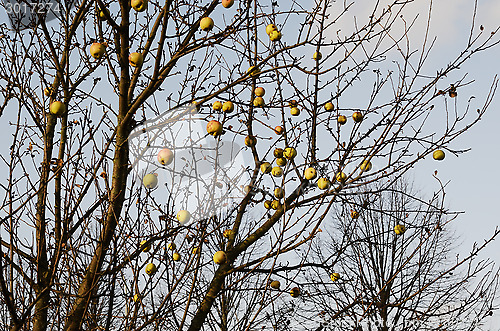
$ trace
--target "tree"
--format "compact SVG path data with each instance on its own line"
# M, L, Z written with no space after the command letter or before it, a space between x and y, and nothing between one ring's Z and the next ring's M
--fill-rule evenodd
M295 2L236 1L230 9L217 1L84 1L58 5L59 14L52 22L42 19L32 27L18 32L1 25L0 85L4 99L0 114L11 121L10 155L2 157L3 190L0 274L2 328L14 330L92 330L199 329L246 330L266 323L265 313L283 293L271 290L269 280L282 261L293 257L296 250L313 241L325 217L337 202L349 199L369 183L383 183L381 191L438 148L456 156L463 152L448 145L482 118L493 97L498 81L495 76L488 96L475 115L470 112L473 103L449 103L468 82L464 77L448 78L477 53L489 50L499 41L474 25L465 48L443 68L434 68L425 62L433 44L428 37L417 51L409 42L409 25L398 33L390 30L411 1L393 1L387 8L374 4L373 14L347 35L337 32L338 19L349 15L350 4L340 4L332 10L333 1L319 1L306 8ZM286 148L281 178L260 173L262 164L273 159L274 148ZM174 150L174 164L162 166L153 158L165 146ZM212 121L211 134L194 135L182 122L204 127L213 119L223 125L223 131ZM311 166L329 187L319 191L314 180L304 179L303 172ZM188 210L192 223L179 224L176 216L193 197L196 210ZM165 182L173 174L194 180L194 187ZM236 110L223 112L210 105L215 101L232 101ZM223 250L227 260L216 266L212 261L213 253ZM445 114L443 129L435 130L431 118ZM258 86L266 87L265 106L254 94ZM233 174L219 160L223 151L230 154L224 161L238 171ZM233 150L250 162L234 165ZM213 172L198 172L198 164L213 167ZM180 142L166 139L187 133ZM180 261L173 261L173 250L181 255ZM204 207L216 209L204 215L200 212ZM347 97L362 90L356 101ZM289 290L291 279L281 285ZM368 91L363 82L374 83ZM395 55L394 63L383 60ZM286 316L285 310L272 316ZM217 188L223 192L214 199ZM216 178L225 178L226 186Z

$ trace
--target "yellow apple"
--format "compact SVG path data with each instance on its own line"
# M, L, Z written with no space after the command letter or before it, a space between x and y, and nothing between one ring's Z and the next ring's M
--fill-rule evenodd
M283 175L283 171L281 167L277 166L275 167L273 167L271 171L272 176L277 177L281 177Z
M175 250L177 246L176 245L174 242L172 242L167 245L168 249L173 251L174 250Z
M290 111L292 116L298 116L300 115L300 111L298 107L291 107Z
M286 166L287 162L288 161L284 158L277 158L276 160L276 164L279 166Z
M330 275L330 279L333 281L337 281L340 277L339 273L331 273Z
M322 55L321 52L315 52L313 55L313 59L318 61L322 59Z
M224 229L223 236L224 238L228 238L232 235L233 231L230 229L226 229L225 231Z
M263 97L265 95L265 91L263 87L257 87L254 91L255 95L259 97Z
M344 125L347 121L347 117L343 115L339 115L337 119L337 121L340 125Z
M226 101L222 106L222 111L226 113L230 113L234 111L234 104L230 101Z
M142 12L146 10L147 8L148 3L147 0L131 0L131 7L138 12Z
M59 116L63 115L66 111L66 107L64 103L60 101L55 101L50 104L49 109L50 113L54 115Z
M151 275L153 275L157 270L156 265L154 263L150 263L146 266L145 270L146 274Z
M164 166L171 164L174 158L174 154L173 153L170 149L166 148L163 149L159 151L157 156L158 162Z
M181 255L177 252L174 252L172 256L173 260L175 261L179 261L181 259Z
M334 106L333 103L329 102L324 105L325 110L330 111L334 110Z
M225 252L223 251L219 251L215 253L213 257L213 261L217 264L220 264L218 265L225 263L227 261L227 257Z
M225 8L229 8L234 4L234 0L222 0L222 6Z
M146 188L151 189L157 188L156 187L158 183L158 179L156 175L154 174L146 174L143 178L143 184Z
M370 171L372 167L372 163L370 161L366 160L365 161L364 160L360 166L360 169L363 171Z
M347 175L345 173L341 172L339 172L338 174L337 172L336 179L337 181L343 183L347 179Z
M322 190L326 190L330 188L330 180L328 178L322 177L324 178L320 178L317 183L318 188Z
M93 43L90 47L90 53L93 58L98 59L99 59L104 55L105 51L105 45L101 43Z
M261 72L259 68L255 66L251 66L247 71L248 74L252 77L257 77L259 76Z
M281 203L277 200L273 200L271 203L271 207L273 210L277 210L281 205Z
M271 33L271 32L276 31L278 30L275 24L270 24L266 26L266 32L269 36Z
M256 145L257 141L256 137L248 135L249 136L246 136L244 141L246 146L251 147L252 147Z
M129 55L129 62L131 66L136 67L142 65L143 61L143 57L142 53L134 52Z
M292 147L288 147L284 149L283 156L288 159L292 159L296 157L297 153L297 151Z
M274 41L278 41L280 40L282 36L281 32L280 32L276 30L274 31L273 31L269 34L270 40L274 42Z
M191 215L189 211L185 210L181 210L177 213L176 217L180 224L183 225L187 224L190 220L191 219Z
M280 282L276 280L274 282L273 280L270 284L270 287L274 289L279 289L280 287Z
M440 150L435 150L433 153L433 157L435 160L439 160L439 161L444 159L445 158L445 154L444 151Z
M351 210L351 218L353 219L357 219L359 216L359 212L355 211L356 210Z
M52 88L50 87L46 87L44 90L44 95L48 97L52 94Z
M262 173L267 174L271 172L272 168L271 164L269 162L265 162L260 165L260 169Z
M215 111L218 111L222 109L223 105L221 101L215 101L212 106Z
M283 189L279 187L278 187L276 188L275 188L274 192L274 196L278 199L280 199L284 197L285 195L285 193Z
M398 235L402 235L406 230L405 226L401 224L397 224L394 228L394 232Z
M272 200L266 200L264 203L264 207L267 209L271 209L272 204Z
M213 121L208 122L207 126L207 130L208 134L212 135L215 137L219 136L222 132L223 128L221 123L216 120L211 120Z
M264 107L265 103L263 98L261 97L256 97L253 102L254 107L262 107L260 108Z
M279 158L283 157L283 152L284 152L282 148L276 148L273 152L274 157Z
M284 132L284 128L281 126L276 126L274 130L276 134L280 135Z
M363 116L361 112L357 111L358 112L354 112L352 116L354 121L358 123L362 121L363 120Z
M140 246L140 250L141 248L143 252L148 252L151 248L151 244L148 243L147 240L143 240L142 242L141 240Z
M317 177L317 173L315 169L311 167L310 167L306 169L304 173L304 177L308 180L312 180L316 178Z
M200 26L201 30L208 32L209 31L214 27L214 21L209 17L203 17L200 22Z
M300 296L300 289L297 287L295 287L290 290L290 295L295 298Z

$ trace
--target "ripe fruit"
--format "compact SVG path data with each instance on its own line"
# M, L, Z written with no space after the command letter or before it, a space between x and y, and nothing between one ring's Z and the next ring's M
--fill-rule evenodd
M270 287L274 289L279 289L280 287L280 282L276 280L274 282L273 280L270 284Z
M295 298L300 296L300 289L297 287L295 287L290 290L290 295Z
M315 52L313 55L313 59L318 61L322 59L322 55L321 52Z
M101 43L93 43L90 48L90 53L92 57L96 59L100 59L103 55L105 52L105 45Z
M265 103L263 98L261 97L256 97L253 102L254 107L262 107L260 108L264 107Z
M398 235L402 235L406 230L405 226L400 224L397 224L394 228L394 230L397 236Z
M271 24L270 24L266 26L266 32L269 36L271 33L271 32L276 31L278 30L276 26L277 25Z
M212 106L215 111L218 111L222 109L223 107L223 105L221 101L215 101Z
M157 188L156 187L158 183L158 179L156 175L154 174L146 174L143 178L143 184L146 188L151 189Z
M328 178L322 177L324 178L320 178L317 183L319 189L324 190L325 190L329 189L330 185L330 180Z
M300 114L300 110L296 107L291 107L291 110L290 111L292 116L299 116Z
M150 263L146 266L145 270L146 274L150 275L154 274L157 270L157 268L155 264L154 263Z
M274 157L279 158L283 157L283 152L284 152L282 148L276 148L273 152Z
M143 56L142 54L137 52L134 52L129 55L129 62L131 66L136 67L142 65L143 61Z
M358 123L362 121L363 120L363 116L361 112L357 111L358 112L354 112L352 116L354 121Z
M270 200L266 200L264 203L264 207L267 209L271 209L272 203L272 201Z
M164 166L171 164L174 158L174 154L173 153L170 149L166 148L163 149L159 151L157 156L158 162Z
M271 208L274 210L277 210L281 205L281 203L277 200L273 200L271 204Z
M336 179L337 181L343 183L347 179L347 175L345 173L341 172L339 172L338 174L337 172Z
M297 151L292 147L288 147L284 149L283 156L288 159L292 159L296 157L297 153Z
M439 161L444 159L445 158L445 154L444 151L440 150L437 150L433 152L433 157L435 160L439 160Z
M265 162L260 165L260 169L262 173L267 174L271 172L272 168L271 164L269 162Z
M219 251L215 253L213 257L213 261L217 264L220 264L218 265L225 263L227 259L226 253L223 251Z
M274 41L278 41L280 40L282 36L281 32L280 32L276 30L274 31L273 31L269 34L270 40L274 42Z
M174 252L172 256L173 260L175 261L179 261L181 257L181 256L178 252Z
M275 167L273 167L271 172L272 176L277 177L281 177L283 175L283 171L281 167L277 166Z
M255 95L258 97L263 97L265 95L265 91L264 88L261 87L257 87L254 91Z
M287 164L287 160L284 158L277 158L276 161L277 165L280 166L285 166Z
M207 130L208 134L212 135L215 137L219 136L222 132L223 128L221 123L216 120L211 120L207 125Z
M247 71L248 74L252 77L257 77L260 75L260 71L261 72L259 68L255 66L251 66Z
M209 31L214 27L214 21L209 17L203 17L200 22L200 26L201 30L208 32Z
M140 250L141 248L143 252L148 252L151 248L151 244L147 243L147 240L143 240L142 242L141 240L140 246Z
M280 199L284 197L285 195L285 193L283 189L279 187L274 190L274 196L278 199Z
M244 141L246 146L251 147L252 147L256 145L257 141L256 137L248 135L249 136L246 136Z
M187 224L190 221L191 215L188 210L181 210L177 213L176 217L180 224L183 225Z
M331 273L330 275L330 279L333 281L337 281L340 277L339 273Z
M172 242L173 243L170 243L167 245L168 249L173 251L174 250L176 249L176 244Z
M225 8L229 8L234 4L234 0L222 0L222 6Z
M370 161L366 160L365 161L364 160L360 166L360 169L363 171L370 171L372 167L372 163Z
M66 111L66 107L65 104L60 101L55 101L50 104L49 109L50 113L51 113L54 115L59 116L63 115Z
M44 95L48 97L52 94L52 88L50 87L46 87L44 90Z
M304 177L308 180L312 180L316 178L317 177L317 173L315 169L311 167L310 167L306 169L304 173Z
M359 213L357 211L353 210L351 210L351 218L353 219L357 219L359 217Z
M334 109L334 105L330 102L326 103L324 106L325 110L330 111L332 111Z
M283 127L279 126L276 126L274 130L275 130L276 134L281 135L284 131Z
M344 125L347 121L347 117L343 115L339 115L337 119L337 121L340 125Z
M226 229L223 233L223 237L225 238L229 238L233 232L231 229Z
M133 298L133 301L136 302L140 302L141 300L141 295L139 294L135 294Z
M226 101L222 106L222 111L226 113L230 113L234 111L234 104L230 101Z
M148 6L147 0L132 0L131 3L132 8L138 12L142 12L147 9L147 4Z

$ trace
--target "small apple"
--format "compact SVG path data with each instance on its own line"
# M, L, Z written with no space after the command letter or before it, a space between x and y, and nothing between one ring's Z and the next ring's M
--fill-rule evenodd
M93 58L98 59L99 59L104 55L105 51L105 45L101 43L93 43L90 47L90 53Z
M131 0L131 7L138 12L142 12L146 10L147 9L148 1L146 0Z
M270 24L266 26L266 32L269 36L271 33L271 32L276 31L278 30L275 24Z
M173 153L170 149L166 148L163 149L159 151L157 156L158 162L164 166L171 164L174 158L174 154Z
M135 294L133 298L133 301L136 302L140 302L142 298L140 294Z
M354 112L352 116L354 121L357 123L361 122L363 120L363 116L361 112L357 111L358 112Z
M50 96L52 93L52 87L46 87L44 90L44 95L48 97L50 97Z
M279 289L280 287L280 282L276 280L274 282L273 280L270 284L270 287L274 289Z
M322 177L324 178L320 178L317 183L318 188L322 190L326 190L329 189L330 185L330 180L328 178Z
M225 252L223 251L219 251L215 253L213 257L213 261L217 264L220 264L218 265L225 263L227 261L227 257Z
M177 252L174 252L172 256L173 260L175 261L179 261L181 259L181 255Z
M234 104L230 101L226 101L222 106L222 111L226 113L230 113L234 111Z
M230 229L226 229L225 231L224 229L223 236L224 238L228 238L232 235L233 231Z
M337 281L340 277L339 273L331 273L330 275L330 279L333 281Z
M283 171L281 167L277 166L275 167L273 167L271 172L272 176L277 177L281 177L283 175Z
M280 166L286 166L287 162L288 161L284 158L277 158L276 161L277 165Z
M49 109L50 113L54 115L59 116L63 115L66 111L66 107L64 103L60 101L55 101L50 104Z
M313 59L317 61L321 60L322 59L322 55L321 52L315 52L313 55Z
M260 165L260 169L262 173L267 174L271 172L272 168L271 164L269 162L265 162Z
M191 217L191 215L189 211L185 210L181 210L177 213L176 217L179 222L181 225L185 225L190 221Z
M347 175L345 173L341 172L339 172L338 174L337 172L336 179L337 181L343 183L347 179Z
M299 116L300 114L300 109L297 107L291 107L290 111L292 116Z
M214 21L209 17L203 17L200 22L200 26L201 30L208 32L209 31L214 27Z
M267 209L271 209L272 204L272 200L266 200L264 203L264 207Z
M222 132L223 128L221 123L216 120L211 120L213 121L208 122L207 126L207 130L208 134L212 135L215 137L219 136Z
M143 61L143 57L142 53L134 52L129 55L129 62L131 66L136 67L142 65Z
M222 6L225 8L229 8L234 4L234 0L222 0Z
M359 212L355 211L356 210L351 210L351 218L353 219L357 219L359 216Z
M263 97L265 94L265 89L262 87L257 87L254 91L255 95L259 97Z
M273 200L271 203L271 207L273 210L277 210L281 205L282 204L278 201L280 200Z
M297 287L295 287L290 290L290 295L295 298L300 296L300 289Z
M297 151L292 147L288 147L284 149L283 156L289 160L295 158L297 155Z
M281 126L276 126L274 130L276 134L280 135L283 134L284 130L285 129Z
M310 167L306 169L304 173L304 177L308 180L312 180L316 178L317 177L317 173L315 169L311 167Z
M259 68L255 66L251 66L247 71L248 74L252 77L257 77L259 76L261 72Z
M244 141L246 146L251 147L255 146L257 142L257 138L253 136L247 135L249 136L246 136Z
M261 97L256 97L253 102L254 107L260 107L260 108L264 107L265 103L263 98Z
M337 121L340 125L344 125L347 121L347 117L343 115L339 115L337 119Z
M444 159L445 158L445 154L444 151L440 150L435 150L433 153L433 157L435 160L439 160L440 161Z
M176 248L177 247L175 243L173 242L172 242L167 245L168 249L174 251Z
M218 111L222 109L223 105L221 101L215 101L212 106L215 111Z
M274 41L278 41L280 40L282 36L281 32L280 32L276 30L274 31L273 31L269 34L270 40L274 42Z
M401 224L397 224L394 228L394 233L395 231L396 235L401 235L406 231L406 227L405 226Z
M146 174L143 178L143 184L146 188L151 189L157 188L156 187L158 183L158 177L154 174Z
M142 242L141 240L140 246L140 250L141 248L143 252L148 252L151 248L151 244L149 244L147 240L143 240Z
M274 157L279 158L283 157L283 152L284 152L282 148L276 148L273 152Z
M330 111L331 111L335 108L334 107L333 103L329 102L324 105L325 110Z
M150 263L146 266L145 270L146 274L151 275L153 275L157 270L157 268L155 264L154 263Z
M274 196L278 199L280 199L284 197L285 195L285 193L283 189L279 187L278 187L276 188L275 188L274 192Z
M360 166L360 169L363 171L370 171L372 167L372 163L370 161L366 160L365 161L364 160Z

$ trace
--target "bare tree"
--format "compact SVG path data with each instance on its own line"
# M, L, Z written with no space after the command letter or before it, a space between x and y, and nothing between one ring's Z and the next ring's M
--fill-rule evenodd
M499 82L495 76L488 95L477 108L472 98L460 99L466 76L451 81L448 77L476 54L497 46L497 29L487 32L473 23L464 49L444 67L428 67L427 59L434 42L429 34L417 48L409 40L410 23L398 31L391 31L411 1L394 1L387 7L375 2L371 16L355 22L353 33L338 33L339 19L348 16L352 4L318 0L306 9L300 2L233 1L115 1L84 1L52 6L59 11L52 21L41 18L38 23L22 31L0 25L0 84L3 99L0 114L10 122L8 134L10 155L2 155L3 191L0 252L1 328L13 330L202 330L246 330L283 323L289 307L277 303L303 271L317 266L294 260L296 252L313 243L333 205L354 198L366 185L379 182L382 191L436 150L458 155L465 150L452 150L448 144L483 118ZM446 125L437 131L429 119L435 114L445 117ZM274 274L291 270L278 292ZM357 92L365 97L352 101L347 97ZM280 164L271 171L266 161ZM293 291L295 297L300 296L300 288ZM370 81L369 91L362 83Z

